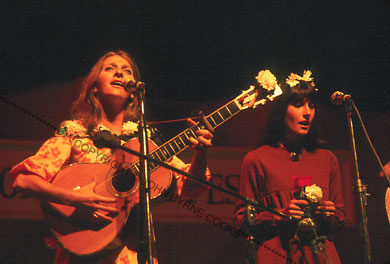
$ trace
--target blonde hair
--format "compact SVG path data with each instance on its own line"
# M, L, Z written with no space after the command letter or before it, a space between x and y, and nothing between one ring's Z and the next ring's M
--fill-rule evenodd
M93 129L97 124L101 117L102 110L102 106L94 90L96 86L99 75L102 69L103 64L106 59L112 56L119 56L128 61L133 70L133 74L135 81L140 81L141 78L139 70L133 58L125 51L120 50L118 51L111 51L102 56L92 68L89 74L85 79L78 99L73 103L71 111L72 115L72 118L80 120L88 130ZM138 102L137 98L129 98L125 105L125 110L124 121L134 121L138 119L138 114L137 110Z

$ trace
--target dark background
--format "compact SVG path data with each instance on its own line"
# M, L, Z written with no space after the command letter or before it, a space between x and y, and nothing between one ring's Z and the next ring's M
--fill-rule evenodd
M303 70L310 69L325 101L334 90L351 93L360 109L381 112L390 110L387 76L389 72L389 1L362 1L224 1L220 0L194 1L187 0L79 1L14 1L2 1L0 14L2 38L0 52L2 68L2 93L11 93L23 91L51 82L68 81L87 74L96 60L109 50L124 49L134 55L147 85L149 98L163 98L196 102L207 102L229 97L255 83L254 78L261 69L270 69L281 83L291 72L302 74Z

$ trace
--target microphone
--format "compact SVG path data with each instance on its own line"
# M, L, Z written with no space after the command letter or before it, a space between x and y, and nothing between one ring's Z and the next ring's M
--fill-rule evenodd
M91 133L91 137L93 141L95 146L98 148L110 148L114 149L119 147L121 145L120 144L119 140L114 137L108 130L99 130L99 131Z
M344 94L343 92L337 91L332 94L330 99L332 103L332 104L337 105L341 105L345 102L346 102L350 101L352 97L348 94Z
M125 84L124 89L128 92L133 92L135 90L140 89L144 89L145 87L145 83L140 81L130 80Z

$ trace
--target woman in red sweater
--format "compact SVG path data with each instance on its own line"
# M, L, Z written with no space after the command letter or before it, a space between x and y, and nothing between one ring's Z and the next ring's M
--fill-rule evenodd
M327 150L321 149L317 137L315 97L316 91L310 71L305 71L303 75L291 74L283 88L284 92L275 104L274 109L267 123L265 143L259 148L248 153L243 161L241 174L240 193L261 202L266 206L291 216L292 220L287 220L269 212L258 210L256 214L254 226L250 228L257 244L257 263L340 263L338 255L330 236L335 231L342 226L345 218L344 206L338 162L334 154ZM318 201L312 202L297 195L303 186L315 186L320 195ZM244 220L245 204L239 203L235 217L238 225L243 226ZM309 206L313 207L309 219L305 211ZM302 179L305 183L302 187Z

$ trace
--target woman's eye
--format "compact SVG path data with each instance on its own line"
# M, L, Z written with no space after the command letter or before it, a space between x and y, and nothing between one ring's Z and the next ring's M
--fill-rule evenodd
M133 74L132 73L132 71L130 70L124 70L125 73L129 75Z
M109 71L113 69L113 67L111 66L107 66L106 68L105 66L105 71Z
M309 104L309 107L312 109L316 108L315 107L315 105L313 104Z
M296 107L297 108L302 106L303 104L299 102L295 103L294 102L294 107Z

